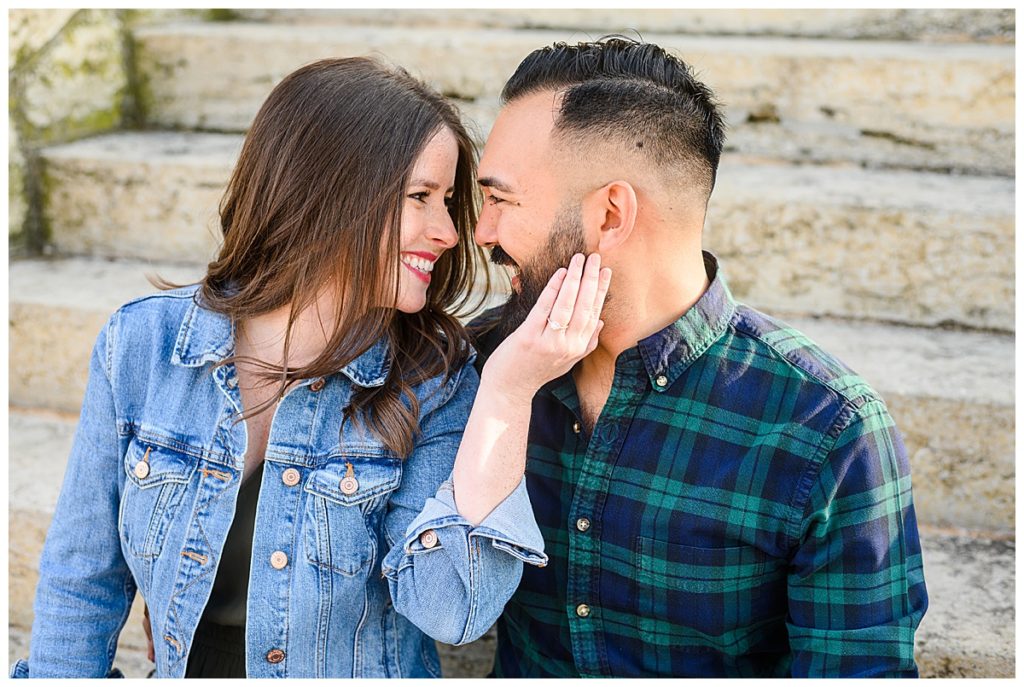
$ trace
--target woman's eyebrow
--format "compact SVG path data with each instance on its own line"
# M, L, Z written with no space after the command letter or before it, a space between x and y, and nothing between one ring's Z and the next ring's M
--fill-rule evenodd
M440 184L432 180L422 179L414 179L410 181L410 186L423 186L428 188L432 190L437 190L440 188ZM454 189L454 187L449 187L445 192L452 192Z

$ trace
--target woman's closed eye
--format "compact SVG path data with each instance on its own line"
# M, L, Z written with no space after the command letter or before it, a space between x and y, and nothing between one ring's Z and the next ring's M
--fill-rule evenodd
M493 205L497 205L498 204L508 202L504 199L489 193L486 197L487 202Z

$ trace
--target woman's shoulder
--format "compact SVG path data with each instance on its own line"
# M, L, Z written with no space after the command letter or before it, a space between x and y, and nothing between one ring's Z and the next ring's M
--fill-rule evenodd
M106 331L108 345L113 344L120 350L133 349L147 345L173 343L178 338L181 328L191 319L195 319L194 313L200 307L197 300L199 285L190 285L184 287L156 292L133 299L125 303L113 313L108 321Z

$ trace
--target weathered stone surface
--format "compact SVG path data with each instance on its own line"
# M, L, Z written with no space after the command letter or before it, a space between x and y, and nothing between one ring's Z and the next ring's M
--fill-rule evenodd
M963 537L932 535L927 530L922 532L924 570L930 605L916 636L916 655L922 677L975 677L1014 678L1015 671L1015 541L988 541Z
M78 10L70 9L10 9L8 13L9 39L9 68L14 68L37 52L56 36Z
M84 10L75 14L56 37L28 65L17 67L12 78L12 94L18 110L31 130L33 142L59 141L113 128L120 124L122 99L127 83L121 50L121 35L114 10Z
M734 127L769 120L780 125L771 131L785 137L786 126L813 125L855 134L861 141L897 142L916 149L931 167L961 166L960 157L949 154L963 150L965 161L989 158L988 166L1008 175L1013 171L1014 62L1012 46L914 44L890 42L684 36L652 32L644 38L676 51L689 62L728 106L728 118ZM578 40L582 36L571 31L479 29L464 32L441 28L323 25L284 26L239 23L226 25L187 24L139 29L141 70L149 76L152 121L165 126L235 130L245 129L272 86L296 67L322 57L378 53L427 79L442 92L470 100L494 96L522 58L532 50L557 40ZM232 65L219 71L214 65Z
M9 180L9 197L8 216L9 236L17 235L22 231L27 209L24 185L25 165L25 160L19 148L19 140L13 123L9 120L8 172Z
M1015 524L1015 450L1014 337L1010 335L936 330L828 320L791 318L791 324L863 376L884 398L904 440L911 463L915 507L920 523L1013 534Z
M922 526L921 533L925 575L931 605L917 633L917 659L923 677L1013 677L1014 662L1014 542L954 536ZM37 576L38 560L44 535L53 512L73 434L74 417L16 411L10 413L10 550L9 599L11 636L9 661L27 656L27 631L31 624L31 607ZM483 677L490 671L495 645L494 628L479 640L463 647L439 646L444 674L448 677ZM138 596L119 644L116 664L130 677L142 677L149 671L141 622L141 606Z
M722 258L726 276L737 295L757 306L794 313L841 315L931 325L944 322L1007 330L1013 329L1014 277L1014 182L1009 179L863 170L849 167L808 167L756 163L746 158L724 157L706 228L706 245ZM45 150L49 195L45 213L60 253L197 262L209 261L218 242L217 204L241 144L241 137L221 134L120 133Z
M946 322L1011 331L1014 327L1014 180L847 168L756 164L724 158L710 203L704 244L721 258L726 276L736 295L758 307L804 314L835 315L928 325Z
M46 216L52 231L52 241L60 253L111 257L152 258L167 261L205 262L213 258L221 237L217 207L243 140L240 136L179 133L140 133L124 132L51 148L44 152L47 180Z
M129 264L78 259L57 261L38 260L16 261L10 265L9 356L10 401L17 405L46 408L77 413L84 393L91 350L97 334L112 313L122 304L132 298L156 291L146 280L146 274L155 274L183 283L193 281L203 274L200 267L139 263Z
M598 34L639 32L768 35L868 39L1014 42L1014 15L1012 10L986 10L806 9L792 10L742 9L542 9L350 10L241 10L241 18L284 23L398 23L419 26L579 29Z

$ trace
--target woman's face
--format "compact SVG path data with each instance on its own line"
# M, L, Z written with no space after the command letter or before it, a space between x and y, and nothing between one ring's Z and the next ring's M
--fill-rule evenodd
M428 143L414 165L402 207L399 278L399 291L396 308L402 312L415 313L426 305L426 296L434 263L441 254L457 244L458 238L448 207L452 197L458 157L458 147L455 137L448 128L444 126Z

